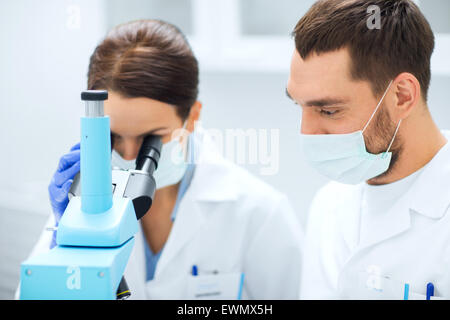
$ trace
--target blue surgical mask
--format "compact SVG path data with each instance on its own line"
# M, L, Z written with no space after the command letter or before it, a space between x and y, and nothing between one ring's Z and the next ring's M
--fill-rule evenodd
M371 154L367 150L363 134L382 103L392 83L392 80L370 118L362 130L347 134L329 134L311 135L301 134L302 143L305 156L310 165L323 175L333 180L347 184L357 184L371 179L387 171L393 154L389 151L393 143L401 123L401 119L396 128L395 132L386 152L375 154Z
M158 189L180 182L184 175L188 166L184 152L179 138L176 138L162 145L160 158L158 162L158 166L154 173L157 190ZM114 149L112 152L112 167L117 167L124 170L136 169L136 159L130 160L125 160ZM184 130L186 124L183 127Z

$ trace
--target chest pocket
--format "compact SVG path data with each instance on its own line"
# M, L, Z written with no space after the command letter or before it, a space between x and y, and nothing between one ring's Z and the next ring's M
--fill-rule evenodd
M408 300L426 300L426 294L417 292L417 288L423 286L425 292L426 283L420 284L413 284L409 283L407 287L404 281L394 278L389 275L381 273L377 266L369 266L366 270L357 272L354 277L350 277L347 275L341 279L342 283L340 290L341 295L347 299L389 300L405 300L405 291ZM433 296L431 300L438 300L444 298L437 296Z
M237 300L241 299L244 280L244 274L239 272L232 272L228 273L224 273L200 275L195 276L191 275L188 276L187 291L187 299L204 299Z

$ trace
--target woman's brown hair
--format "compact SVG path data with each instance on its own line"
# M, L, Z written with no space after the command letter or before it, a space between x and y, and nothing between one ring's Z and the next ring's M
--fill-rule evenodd
M114 91L128 98L145 97L173 105L177 108L177 113L183 120L187 118L191 107L197 99L199 78L198 63L183 33L175 26L166 22L158 20L138 20L116 26L108 33L106 37L96 48L90 59L88 75L88 89L105 89Z

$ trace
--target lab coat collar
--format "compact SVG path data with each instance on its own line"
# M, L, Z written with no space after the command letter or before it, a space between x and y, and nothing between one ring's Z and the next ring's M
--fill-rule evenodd
M369 232L360 235L359 250L392 237L405 231L411 227L411 211L421 214L429 218L436 219L441 218L445 213L450 204L450 148L448 142L423 169L423 170L405 194L397 200L393 206L385 213L381 214ZM359 185L359 194L362 190L362 185Z
M344 190L344 194L348 195L348 197L342 197L338 199L339 203L338 208L339 208L336 216L338 220L339 230L342 230L342 235L348 248L352 252L354 252L360 240L360 236L359 232L361 204L362 185L352 186L354 185L339 184L339 188Z
M229 170L230 163L223 159L215 148L212 140L202 128L196 128L195 137L194 141L196 145L194 149L197 158L195 162L196 166L190 185L180 203L177 215L155 271L155 278L164 271L172 259L177 256L182 248L197 234L199 230L205 226L208 215L212 212L208 202L222 202L233 201L237 199L236 181L234 179Z
M418 213L433 219L439 219L445 214L450 204L450 143L447 142L429 163L428 163L412 188L411 209ZM450 136L450 131L443 132L448 141Z
M360 242L358 248L360 250L362 249L383 241L407 230L411 227L410 207L411 197L410 189L399 199L395 203L388 211L380 214L377 219L372 221L371 228L364 233L361 232L361 226L359 225L358 231L360 234Z
M189 189L191 190L192 196L196 201L217 202L237 200L238 196L238 191L236 187L239 183L236 179L236 175L230 175L232 164L221 155L216 145L210 135L201 127L196 127L194 142L196 144L194 148L196 169Z

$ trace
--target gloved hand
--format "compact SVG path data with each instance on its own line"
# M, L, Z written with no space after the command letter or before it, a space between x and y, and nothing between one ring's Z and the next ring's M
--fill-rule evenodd
M68 197L68 193L72 184L74 176L80 171L80 143L78 143L70 149L70 152L61 157L57 168L48 187L49 196L54 216L55 216L56 226L58 225L59 221L67 206L69 201Z

